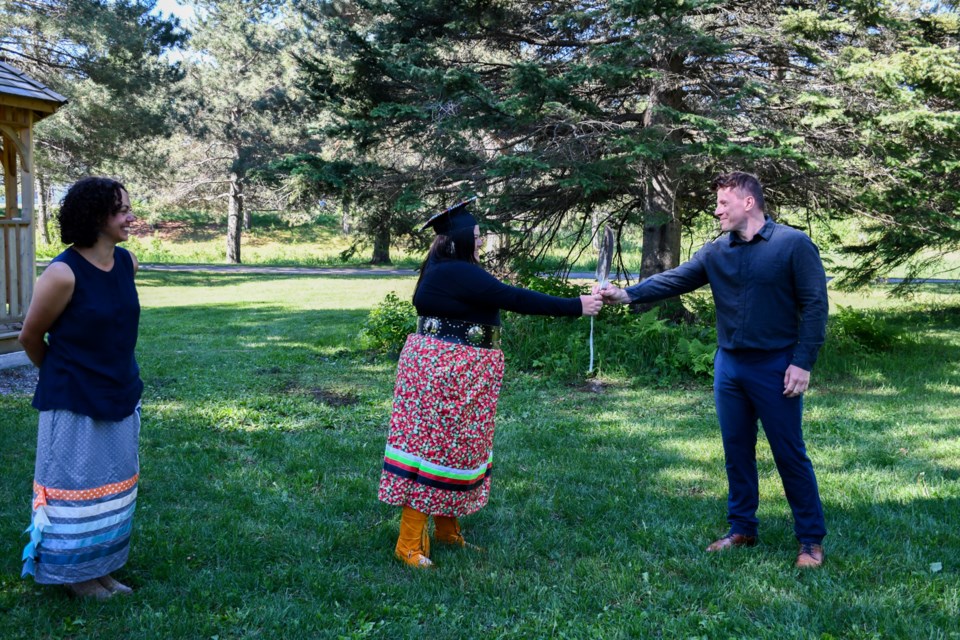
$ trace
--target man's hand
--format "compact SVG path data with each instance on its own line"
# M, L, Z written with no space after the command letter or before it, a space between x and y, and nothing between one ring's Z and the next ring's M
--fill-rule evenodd
M810 372L791 364L786 370L784 380L784 390L783 395L791 398L800 396L809 388Z
M603 303L608 305L617 304L625 304L629 302L629 296L624 290L608 284L606 288L601 289L599 284L593 285L592 293L602 296Z

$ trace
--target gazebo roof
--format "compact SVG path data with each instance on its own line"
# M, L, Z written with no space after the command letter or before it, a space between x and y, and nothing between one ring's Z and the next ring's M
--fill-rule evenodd
M6 104L26 108L33 109L36 115L35 120L39 120L51 114L68 101L65 97L53 91L21 71L0 60L0 104Z

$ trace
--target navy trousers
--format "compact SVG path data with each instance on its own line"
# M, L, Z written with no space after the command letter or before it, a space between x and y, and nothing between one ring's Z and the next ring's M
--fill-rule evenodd
M774 352L756 351L732 351L718 349L715 361L714 394L724 449L729 490L728 499L728 520L731 532L756 537L758 525L756 514L759 498L756 451L759 418L767 438L793 514L795 535L801 543L821 543L826 531L816 478L802 436L802 397L788 398L783 395L783 379L792 355L792 349Z

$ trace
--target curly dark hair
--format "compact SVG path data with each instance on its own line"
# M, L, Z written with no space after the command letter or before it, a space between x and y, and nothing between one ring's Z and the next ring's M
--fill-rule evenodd
M753 197L758 208L762 212L766 211L765 203L760 182L754 175L744 172L737 171L720 175L713 179L711 186L715 192L722 188L735 188L745 194Z
M70 244L82 248L94 246L99 232L110 215L114 214L122 207L122 194L126 189L123 184L112 179L99 177L88 177L80 180L71 186L61 202L57 217L61 239L66 244Z

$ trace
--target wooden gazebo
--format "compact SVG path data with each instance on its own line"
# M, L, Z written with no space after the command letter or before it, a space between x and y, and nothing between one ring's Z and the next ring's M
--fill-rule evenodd
M34 182L33 125L58 110L67 100L14 67L0 61L0 163L3 169L5 205L0 222L0 354L20 350L16 339L32 295L36 275L34 210L35 198Z

